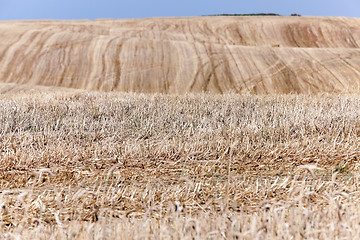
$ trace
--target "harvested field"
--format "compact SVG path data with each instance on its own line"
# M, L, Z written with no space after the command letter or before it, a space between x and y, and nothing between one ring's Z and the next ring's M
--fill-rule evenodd
M18 21L0 22L0 236L5 239L360 239L360 210L359 172L360 144L360 37L360 19L347 18L283 17L213 17L78 21Z
M354 239L359 238L360 211L359 172L358 165L360 141L360 97L353 95L287 95L265 96L215 95L187 95L179 96L86 92L58 91L49 92L25 92L0 95L0 172L1 234L9 239L120 239L290 239Z
M212 17L176 18L164 18L82 21L16 21L0 22L0 82L72 88L92 90L182 94L207 92L216 93L268 94L300 93L309 94L326 92L331 93L360 93L360 19L350 18L298 17L216 17Z

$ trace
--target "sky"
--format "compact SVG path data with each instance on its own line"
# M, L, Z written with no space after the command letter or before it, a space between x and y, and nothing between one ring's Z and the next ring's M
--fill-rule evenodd
M229 13L277 13L283 15L289 15L293 13L309 16L337 16L356 17L360 18L360 0L245 0L159 0L56 0L0 0L0 20L41 19L88 19L111 18L115 19L124 18L168 17L185 16L197 16L213 14Z

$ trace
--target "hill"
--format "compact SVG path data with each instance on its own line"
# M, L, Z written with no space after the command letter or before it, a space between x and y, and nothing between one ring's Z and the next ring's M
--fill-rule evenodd
M272 16L242 17L209 16L186 18L157 18L143 19L79 21L0 21L0 88L16 85L22 86L35 85L83 89L87 90L171 93L178 94L194 92L260 94L333 92L338 93L360 92L360 19L344 18Z

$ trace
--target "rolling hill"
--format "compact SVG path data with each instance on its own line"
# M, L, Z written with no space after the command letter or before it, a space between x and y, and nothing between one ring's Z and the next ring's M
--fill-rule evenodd
M40 20L36 21L0 21L0 92L12 89L40 86L70 88L89 90L179 94L200 92L253 94L316 93L328 92L337 93L347 93L360 92L360 19L346 18L271 16L241 17L207 16L208 17L160 18L116 20L109 19L90 21L86 20L70 21Z

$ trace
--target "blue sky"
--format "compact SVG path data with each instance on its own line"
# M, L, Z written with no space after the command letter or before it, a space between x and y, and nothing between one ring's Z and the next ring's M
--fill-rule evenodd
M288 15L292 13L297 13L302 15L321 16L337 16L360 17L360 0L245 0L176 0L92 0L0 0L0 20L17 19L86 19L109 18L136 18L153 17L176 16L197 16L209 14L228 13L258 13L262 12L271 13L278 13L284 15Z

